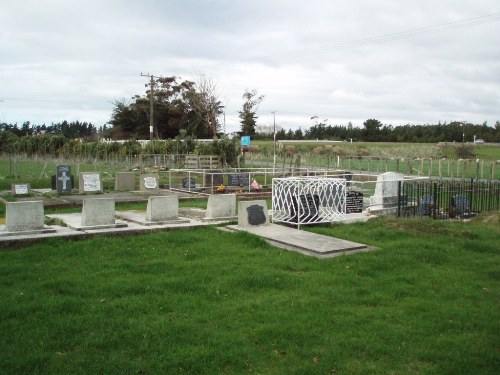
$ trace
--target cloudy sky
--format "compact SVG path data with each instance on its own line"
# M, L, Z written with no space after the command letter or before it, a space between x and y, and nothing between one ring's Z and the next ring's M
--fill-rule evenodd
M133 0L0 0L0 122L41 124L62 121L88 121L99 127L109 121L114 101L144 93L147 80L141 73L195 80L202 75L216 83L220 99L226 104L226 131L239 130L237 113L241 108L244 89L256 90L265 97L258 110L258 125L270 125L273 120L272 111L276 111L276 123L287 129L308 128L312 123L311 116L328 119L329 123L360 126L367 118L375 118L386 124L419 124L456 121L494 124L500 117L500 3L496 0L306 0Z

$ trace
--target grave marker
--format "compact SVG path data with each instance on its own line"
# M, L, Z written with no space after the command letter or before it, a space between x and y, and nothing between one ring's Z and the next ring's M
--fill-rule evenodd
M361 213L363 209L363 193L358 191L347 191L346 196L346 214L353 213Z
M159 190L159 176L154 174L142 174L140 177L140 190L143 191L148 191L155 192Z
M115 190L118 191L131 191L135 190L136 183L135 180L135 173L133 172L117 172L116 174L115 185Z
M71 193L73 185L73 182L71 172L71 166L67 165L58 165L56 168L56 189L58 193Z
M206 219L228 218L236 216L236 194L210 194L208 200L206 214Z
M81 224L83 227L102 226L111 225L115 224L115 203L114 199L106 198L93 198L91 199L84 199L83 202Z
M370 205L376 208L392 207L397 206L398 200L398 185L399 181L404 181L404 175L400 173L391 172L387 172L378 176L377 179L374 195L370 197Z
M211 171L206 171L205 175L204 173L205 178L204 183L205 181L205 186L209 187L212 186L216 186L223 185L223 175L222 171L218 170L209 170Z
M309 222L318 220L319 200L319 195L315 194L305 193L307 194L293 195L292 198L292 216L290 220L292 222Z
M13 195L28 195L30 192L30 184L12 184L11 187L11 191Z
M44 211L43 201L23 201L21 202L6 202L6 229L8 232L33 231L43 230L45 226L44 223L45 216Z
M265 200L255 200L253 201L240 201L238 207L238 226L244 227L249 226L270 225L269 220L268 213L267 204Z
M79 193L83 194L86 193L96 193L103 192L103 188L102 184L101 173L97 172L80 172L79 177Z
M147 206L146 215L146 221L151 222L156 222L178 220L178 196L173 195L171 196L163 196L149 197Z
M228 180L227 182L227 186L231 186L236 187L236 186L243 187L248 187L250 183L250 177L249 173L237 173L233 174L228 174L227 176Z
M196 183L195 178L189 178L187 177L182 179L182 188L185 189L194 188L196 187Z

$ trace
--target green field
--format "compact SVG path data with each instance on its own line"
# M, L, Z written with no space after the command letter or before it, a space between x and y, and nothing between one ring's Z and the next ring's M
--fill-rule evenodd
M500 216L499 212L480 215L469 222L451 222L382 218L365 223L307 228L315 232L377 246L377 251L321 260L274 248L258 238L244 233L228 233L209 228L123 237L103 237L78 241L50 240L22 248L0 251L0 366L3 374L382 374L494 374L500 371L499 340L499 270Z

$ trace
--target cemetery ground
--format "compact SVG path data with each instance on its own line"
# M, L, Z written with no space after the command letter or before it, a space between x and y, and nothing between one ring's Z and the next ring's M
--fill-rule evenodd
M77 241L52 239L18 249L0 251L0 369L3 374L35 373L224 374L492 374L500 371L498 304L500 295L499 272L500 212L480 214L468 222L448 222L420 219L377 218L364 223L327 225L304 228L311 231L376 246L376 251L320 260L273 247L259 238L243 232L228 233L209 227L122 237L99 237Z

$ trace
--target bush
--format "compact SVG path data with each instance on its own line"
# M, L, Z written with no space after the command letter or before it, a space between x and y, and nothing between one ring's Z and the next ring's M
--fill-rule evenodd
M470 159L475 157L475 152L474 145L472 144L459 144L455 145L455 152L457 157L463 159Z

